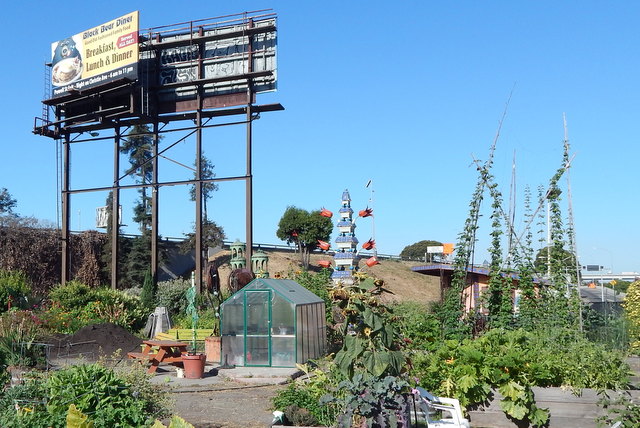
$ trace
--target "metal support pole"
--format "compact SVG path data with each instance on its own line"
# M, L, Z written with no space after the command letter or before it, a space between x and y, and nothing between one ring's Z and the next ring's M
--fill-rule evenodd
M120 193L119 182L119 159L121 131L119 126L115 128L114 145L113 172L114 176L114 180L112 192L111 223L111 288L115 290L117 287L119 276L118 260L119 258L119 230L120 220L119 199Z
M245 254L246 260L246 265L248 269L252 270L252 248L253 244L252 215L252 137L251 104L247 104L247 109L246 149L246 198L246 250Z
M70 223L70 195L69 191L70 175L70 148L69 133L64 135L63 148L63 168L62 191L62 202L61 259L61 283L64 284L70 279L70 233L69 229Z
M159 209L158 180L158 158L159 132L158 122L156 121L153 125L153 136L152 187L151 214L151 277L154 285L157 283L158 264L158 238L159 232L158 227L159 223L158 218Z
M201 110L200 107L196 113L196 166L195 189L195 207L196 211L195 216L195 275L196 288L198 292L202 292L202 277L203 265L202 224L202 183L201 179L202 165L202 123Z
M245 193L246 199L246 250L245 255L247 268L252 271L253 224L252 215L252 132L252 113L253 91L251 78L248 82L246 116L247 114L246 141L246 189ZM248 51L248 71L250 74L253 70L252 36L250 34L247 41ZM248 28L253 28L253 21L251 18L247 24Z

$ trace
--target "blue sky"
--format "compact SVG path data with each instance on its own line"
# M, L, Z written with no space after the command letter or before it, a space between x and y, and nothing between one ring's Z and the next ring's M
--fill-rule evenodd
M524 186L544 186L560 164L564 134L562 116L566 112L572 154L571 187L579 257L583 264L599 264L618 272L639 271L637 215L639 209L637 168L640 102L638 79L640 35L637 28L640 6L637 2L553 1L462 1L344 2L257 1L213 2L192 1L143 3L116 0L98 5L71 0L64 3L7 4L0 22L6 34L5 67L0 85L3 95L0 182L18 200L17 213L56 222L56 187L55 144L48 138L32 135L33 118L40 115L44 88L44 63L49 60L51 43L138 9L143 28L266 8L278 13L278 91L260 96L259 103L282 102L285 112L265 113L254 126L254 242L279 243L275 235L279 219L289 204L310 210L324 207L337 212L343 189L350 189L354 210L366 207L372 194L364 185L372 179L376 237L379 253L397 254L407 245L426 238L454 243L468 213L468 204L477 179L473 159L485 160L509 95L514 90L496 149L494 175L508 202L513 153L516 157L518 230L522 230ZM108 185L111 172L111 145L107 142L75 145L72 152L72 188ZM206 132L204 146L220 177L244 174L244 129L239 127ZM223 183L209 204L210 216L225 228L229 240L244 239L244 183ZM161 235L178 237L192 229L194 207L185 188L169 188L160 195ZM104 204L106 194L84 194L73 198L71 226L73 230L94 228L95 208ZM179 144L168 155L189 164L193 162L194 140ZM477 262L487 257L489 225L480 223ZM160 179L188 178L190 173L163 161ZM134 192L125 193L123 209L128 232L136 231L130 217ZM370 218L358 220L357 236L364 242L373 232ZM482 210L485 220L490 214L488 203ZM176 137L167 136L163 144L171 144Z

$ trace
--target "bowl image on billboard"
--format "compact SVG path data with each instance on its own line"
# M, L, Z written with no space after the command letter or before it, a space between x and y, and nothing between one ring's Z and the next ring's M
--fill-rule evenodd
M78 80L82 74L82 61L80 52L76 46L75 40L71 37L53 44L52 49L52 84L55 86L63 86Z

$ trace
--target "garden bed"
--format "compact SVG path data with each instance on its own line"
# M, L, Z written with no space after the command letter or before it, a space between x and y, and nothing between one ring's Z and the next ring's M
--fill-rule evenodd
M594 389L583 389L581 396L575 396L571 391L556 387L546 388L533 387L537 407L542 408L548 408L550 412L550 422L548 428L597 428L596 419L604 415L606 411L597 404L600 398ZM497 391L493 391L493 396L487 405L481 405L469 411L469 415L472 426L499 428L512 428L524 426L515 421L507 418L500 406L500 401L502 397ZM633 398L640 398L640 390L629 391Z

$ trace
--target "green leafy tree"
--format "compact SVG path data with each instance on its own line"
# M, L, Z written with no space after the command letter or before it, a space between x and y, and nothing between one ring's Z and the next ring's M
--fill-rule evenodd
M222 244L226 236L223 228L213 221L209 220L207 208L207 201L212 198L213 192L218 191L218 185L212 182L207 183L202 183L202 189L201 187L203 208L202 235L202 242L204 247L215 247ZM201 162L201 179L211 179L215 177L214 166L209 159L203 155ZM181 251L188 252L195 248L195 231L184 235L188 238L181 244ZM191 185L189 190L191 202L196 200L196 185ZM194 171L194 178L197 176Z
M136 177L136 182L140 184L147 184L151 183L153 175L153 166L152 162L153 156L154 137L146 123L141 125L134 125L120 148L121 153L129 155L130 168L126 172L132 174ZM147 188L144 186L139 189L140 195L140 199L138 203L134 208L134 221L140 225L140 230L143 231L149 228L151 223L151 214L150 210L151 198L148 194Z
M202 223L202 242L204 247L210 247L212 248L221 245L226 237L226 235L223 228L212 221L207 220ZM187 253L195 248L195 232L185 234L186 240L181 243L180 248L181 252Z
M213 182L208 182L206 183L202 183L202 197L204 221L208 221L207 201L213 196L213 192L218 191L218 185ZM203 180L212 179L216 177L214 170L215 165L205 156L203 154L201 161L201 171L200 178ZM191 185L189 190L190 194L190 201L196 201L196 185ZM196 176L196 172L194 172L194 179Z
M0 188L0 214L13 214L13 208L15 208L18 202L13 198L12 198L10 194L6 188Z
M440 246L443 244L441 242L433 240L423 240L407 246L400 252L400 257L404 259L423 260L427 251L427 247L432 246Z
M151 250L151 197L146 186L139 188L140 198L133 210L134 214L133 220L140 225L141 236L133 239L130 252L128 252L125 264L124 277L129 286L138 285L143 283L145 272L150 268ZM129 156L130 167L126 174L134 174L137 184L150 184L153 178L153 159L154 135L146 124L134 125L119 150Z
M301 262L305 269L309 266L310 253L318 247L318 240L328 241L330 237L333 225L330 219L320 215L320 210L311 211L311 212L289 205L279 222L278 229L275 235L280 239L289 243L295 244L301 258Z

